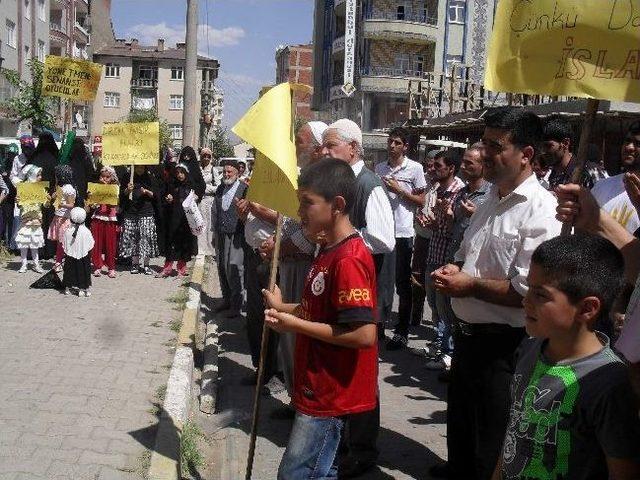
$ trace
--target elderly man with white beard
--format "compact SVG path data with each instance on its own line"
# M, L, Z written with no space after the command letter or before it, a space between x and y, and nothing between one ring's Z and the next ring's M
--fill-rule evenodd
M217 311L225 311L224 315L228 317L239 316L243 299L243 290L242 273L244 261L244 225L240 219L235 204L246 196L247 185L239 180L239 172L237 160L226 160L221 163L223 167L223 182L217 189L215 193L215 199L217 215L215 225L217 240L217 262L220 284L224 302Z

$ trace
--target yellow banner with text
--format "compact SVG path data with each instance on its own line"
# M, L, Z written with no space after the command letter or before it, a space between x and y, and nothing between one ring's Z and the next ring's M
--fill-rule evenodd
M94 101L100 81L102 72L102 65L88 61L75 59L68 57L60 57L52 55L48 55L45 60L41 92L43 96L55 96L78 101Z
M145 122L143 123L120 123L104 124L102 134L102 164L111 166L128 165L154 165L159 163L159 122Z

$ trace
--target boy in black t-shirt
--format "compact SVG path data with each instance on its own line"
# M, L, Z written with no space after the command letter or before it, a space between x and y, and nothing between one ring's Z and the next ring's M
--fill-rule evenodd
M596 319L607 316L622 283L623 273L623 257L609 241L593 235L575 235L568 237L558 237L543 243L534 252L528 277L529 289L523 302L526 318L526 329L531 338L523 342L519 350L519 359L512 382L510 417L502 450L492 480L507 479L640 479L640 423L637 404L629 382L627 367L611 350L607 336L592 329Z

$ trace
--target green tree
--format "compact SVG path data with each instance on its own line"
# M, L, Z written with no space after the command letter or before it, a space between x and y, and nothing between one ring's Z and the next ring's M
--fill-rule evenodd
M218 127L214 131L209 143L209 147L212 151L213 157L217 159L224 157L233 157L234 155L233 145L229 139L227 129Z
M16 71L4 68L0 69L0 73L15 90L15 94L10 99L0 102L0 106L7 118L17 122L30 121L33 129L44 128L52 129L55 125L55 117L52 112L59 103L59 98L41 96L44 64L36 59L31 58L26 62L31 74L31 82L22 80Z
M156 109L143 110L139 109L132 109L123 121L131 123L159 122L159 146L161 152L165 150L173 145L171 134L167 121L159 118L158 114Z

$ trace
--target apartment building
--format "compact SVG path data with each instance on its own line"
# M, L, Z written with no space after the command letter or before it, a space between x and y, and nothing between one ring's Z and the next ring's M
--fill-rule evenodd
M182 117L184 105L183 95L186 58L185 43L178 43L175 48L165 48L165 40L159 39L156 46L141 46L136 38L128 42L118 38L114 45L103 46L93 53L93 61L104 65L103 74L93 108L91 127L91 136L100 135L103 123L123 120L131 110L156 109L160 118L168 121L175 146L181 146L183 137L182 126ZM218 61L214 59L198 56L197 67L199 73L197 89L200 93L197 109L203 114L199 125L201 131L205 126L205 110L203 106L202 98L214 92L214 82L217 77L219 65ZM199 131L196 138L203 138Z
M276 84L287 82L304 84L312 87L313 83L313 44L302 44L300 45L290 45L277 47L275 58L276 62ZM316 114L311 111L311 94L300 92L295 92L296 116L301 119L307 120L312 120L316 118Z
M222 120L224 116L224 91L220 88L214 85L209 113L211 117L211 127L215 129L222 127Z
M43 61L49 49L49 12L50 4L49 0L1 0L0 5L0 57L2 57L2 68L10 69L18 72L23 79L29 80L29 70L26 63L30 58L37 58ZM19 129L27 130L27 124L19 126L5 118L0 111L0 136L15 136ZM10 98L16 93L4 78L0 75L0 101Z
M447 76L454 70L456 76L465 75L467 66L473 65L472 75L479 80L483 78L483 66L494 15L495 0L316 0L314 20L314 83L313 109L327 112L331 119L348 117L360 124L364 133L365 150L381 161L386 155L386 135L375 131L404 122L409 118L409 88L411 83L430 78ZM352 72L354 92L349 97L345 92L345 67ZM352 31L355 42L348 41Z

